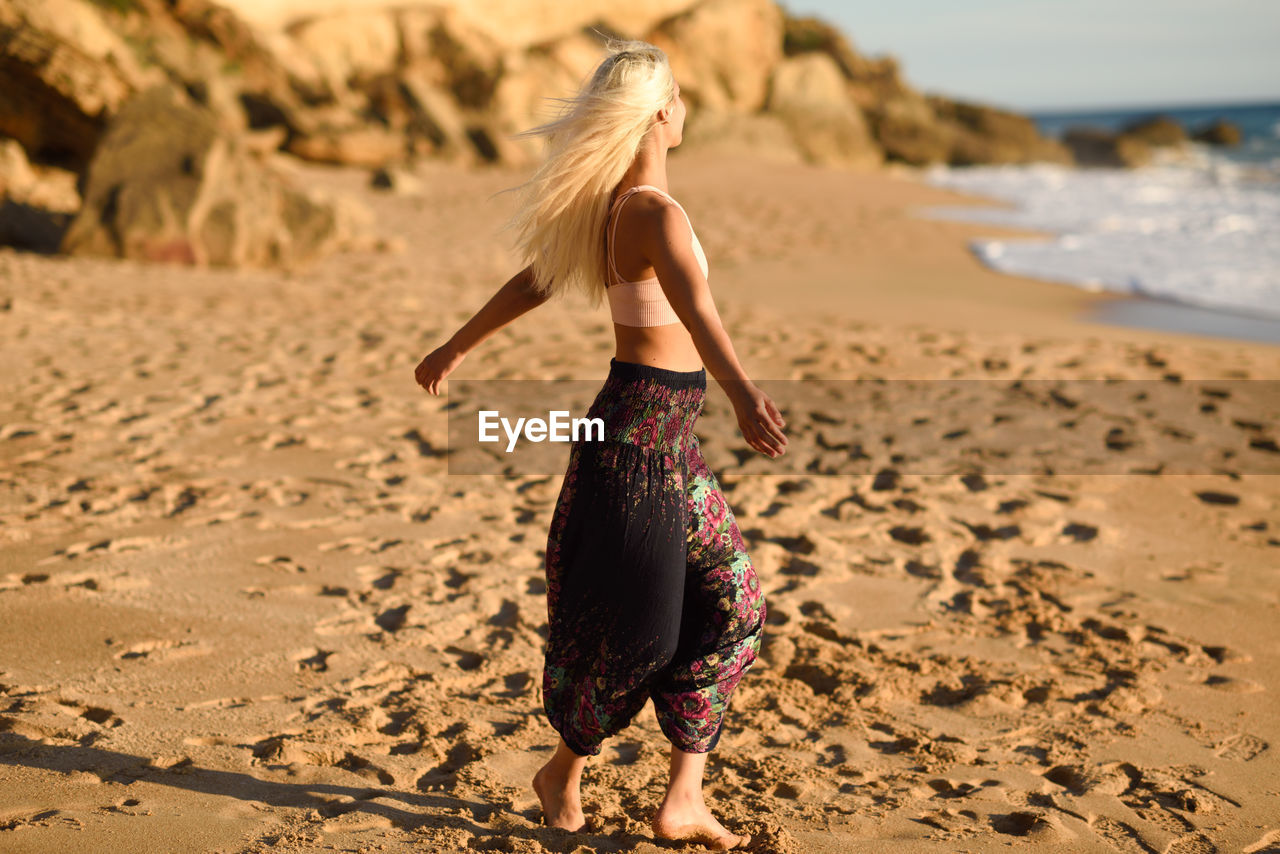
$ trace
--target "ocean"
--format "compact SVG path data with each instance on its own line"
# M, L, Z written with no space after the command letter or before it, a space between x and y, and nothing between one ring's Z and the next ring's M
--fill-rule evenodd
M1222 148L1194 142L1185 156L1160 153L1154 164L1132 170L1064 167L1052 164L928 168L924 179L931 184L1012 203L1010 210L953 206L925 208L918 212L929 216L1055 232L1055 240L976 239L970 248L983 263L995 270L1091 289L1134 295L1135 300L1110 304L1095 321L1280 343L1280 103L1141 108L1030 115L1044 135L1057 139L1067 127L1085 125L1114 131L1137 119L1157 114L1171 116L1190 133L1220 117L1241 127L1243 140L1239 148Z

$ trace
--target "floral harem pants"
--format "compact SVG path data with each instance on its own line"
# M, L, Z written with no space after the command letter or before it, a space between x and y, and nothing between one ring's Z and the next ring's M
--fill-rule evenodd
M550 722L576 754L596 755L605 739L626 727L651 697L662 732L684 752L706 753L717 745L730 695L759 652L766 610L763 594L736 522L715 477L705 464L692 428L705 402L706 371L678 372L613 359L609 375L587 414L605 421L604 441L575 441L550 527L545 563L549 628L543 677L543 701Z

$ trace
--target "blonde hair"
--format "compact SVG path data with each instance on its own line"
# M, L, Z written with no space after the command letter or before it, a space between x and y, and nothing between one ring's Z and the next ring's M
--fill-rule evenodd
M502 230L513 229L517 234L517 249L524 263L532 265L533 287L541 294L559 294L577 288L588 294L597 306L603 298L606 281L604 228L612 192L634 160L655 125L653 116L675 98L675 81L665 52L644 41L610 39L605 46L608 52L574 97L548 99L565 104L556 119L522 132L515 137L545 137L548 143L547 158L526 183L502 192L521 192L517 210Z

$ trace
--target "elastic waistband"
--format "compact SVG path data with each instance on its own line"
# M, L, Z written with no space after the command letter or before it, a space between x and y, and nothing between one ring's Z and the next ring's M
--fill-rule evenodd
M623 361L611 357L610 368L610 376L626 379L654 380L668 386L680 388L693 386L706 388L706 373L705 368L694 371L675 371L648 365Z

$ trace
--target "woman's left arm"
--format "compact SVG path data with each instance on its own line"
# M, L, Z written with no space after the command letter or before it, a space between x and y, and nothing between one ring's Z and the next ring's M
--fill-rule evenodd
M549 294L540 294L533 289L532 267L528 266L514 276L496 292L485 305L444 344L425 357L415 370L415 380L433 395L439 395L439 383L460 364L468 353L499 329L547 301Z

